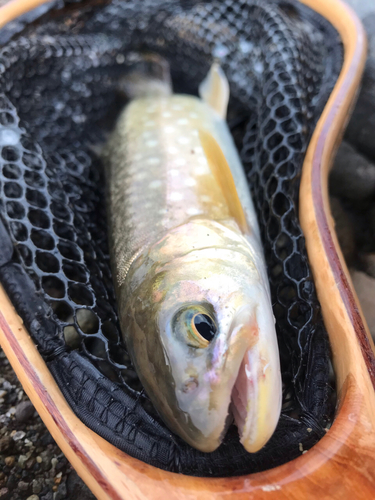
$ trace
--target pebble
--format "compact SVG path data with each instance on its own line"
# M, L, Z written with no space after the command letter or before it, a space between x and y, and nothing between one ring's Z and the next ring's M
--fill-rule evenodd
M28 470L32 469L36 462L35 458L33 457L31 457L26 463L26 469L28 469Z
M331 171L329 183L331 194L349 200L358 204L372 197L375 192L375 165L362 155L357 152L355 148L346 142L343 142L339 147L333 168Z
M23 401L16 406L15 416L16 420L20 423L23 423L33 416L35 410L34 407L30 401Z
M66 498L67 494L67 489L65 483L64 483L60 485L59 485L56 492L55 492L53 496L53 500L63 500Z
M67 498L76 498L80 500L95 500L95 497L88 489L80 479L76 472L74 470L69 473L66 483L67 493Z
M9 489L7 488L1 488L0 491L0 500L7 500L9 498L10 494Z
M12 435L14 441L18 441L23 439L26 435L27 434L23 431L16 431L13 435L13 431L11 434L11 437Z
M351 265L355 255L355 246L354 225L349 215L344 208L340 200L335 197L330 197L330 204L333 217L334 217L336 233L339 241L340 246L347 264Z
M10 407L10 408L6 413L5 415L9 418L13 416L11 415L14 415L16 410L15 409L14 405L13 407Z
M30 454L21 454L20 456L19 454L17 465L18 463L18 467L23 469L25 466L30 457Z
M57 474L54 479L55 484L59 485L61 482L62 478L62 474L61 472Z
M375 340L375 309L374 305L375 291L375 278L371 277L360 271L352 270L351 275L352 281L362 308L363 313L365 317L372 336Z
M363 271L370 276L370 277L375 278L375 253L369 253L367 254L361 254L359 257L361 270Z
M7 390L11 390L15 387L11 384L6 380L5 379L3 383L2 386L3 384L3 389Z
M66 326L64 329L64 333L63 331L65 341L68 346L73 349L77 348L81 343L81 338L77 330L74 326Z
M0 440L0 453L2 453L7 452L10 448L12 444L12 438L11 440L10 436L3 436Z
M5 462L6 466L11 468L11 466L12 468L15 462L15 457L13 456L9 456L5 458Z
M20 481L18 484L18 488L22 491L26 491L28 490L30 485L28 485L30 484L24 481Z
M354 9L356 13L361 19L369 13L373 11L374 11L374 5L373 0L346 0L345 4L346 3Z
M43 484L43 480L41 479L34 479L32 482L32 490L34 494L39 494L42 490ZM33 495L36 496L38 495Z

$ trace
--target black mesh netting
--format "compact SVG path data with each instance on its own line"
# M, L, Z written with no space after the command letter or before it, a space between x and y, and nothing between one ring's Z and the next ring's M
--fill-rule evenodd
M70 406L85 424L122 450L157 467L186 474L223 476L263 470L291 460L316 443L332 420L334 399L330 376L329 347L307 260L304 240L298 221L298 189L304 154L313 129L338 75L342 58L341 44L334 29L322 18L296 2L248 0L144 0L59 4L6 43L0 51L0 184L1 188L0 257L0 278ZM120 334L109 264L102 167L91 146L101 143L125 101L116 90L119 79L143 50L160 53L170 62L175 91L195 93L213 58L219 58L232 87L228 119L247 172L260 223L272 291L281 356L285 400L280 422L270 442L258 454L247 454L239 443L236 428L231 428L222 446L211 455L198 452L170 433L154 411L133 370Z

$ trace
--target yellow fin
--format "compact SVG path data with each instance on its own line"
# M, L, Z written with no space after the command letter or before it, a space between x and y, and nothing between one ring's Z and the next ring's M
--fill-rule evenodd
M221 118L225 119L226 115L230 91L228 82L223 71L218 63L213 63L208 74L199 87L199 94L202 99L219 114Z
M199 135L201 143L211 170L217 182L221 189L228 206L230 214L236 221L243 233L248 233L249 229L243 208L238 195L232 173L223 152L215 139L209 132L203 130L199 130Z

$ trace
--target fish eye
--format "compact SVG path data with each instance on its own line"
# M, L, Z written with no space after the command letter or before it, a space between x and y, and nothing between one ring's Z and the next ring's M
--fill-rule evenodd
M214 338L217 332L217 326L212 316L205 307L197 305L189 306L179 311L175 316L173 323L173 330L175 335L186 343L191 347L198 348L206 348Z
M216 333L216 326L210 316L202 313L198 313L193 316L191 324L192 328L199 335L205 340L209 342L213 339Z

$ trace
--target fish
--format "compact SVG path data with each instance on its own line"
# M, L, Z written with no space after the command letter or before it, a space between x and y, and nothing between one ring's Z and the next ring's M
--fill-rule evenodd
M219 64L215 62L199 88L200 97L173 93L170 87L140 85L143 94L132 98L120 115L103 152L106 177L110 253L122 334L139 379L158 413L170 430L196 449L208 453L218 448L233 420L237 427L241 443L249 453L256 453L269 441L280 418L282 389L278 346L268 280L257 220L242 164L225 120L230 91L228 82ZM132 89L137 89L133 78Z

